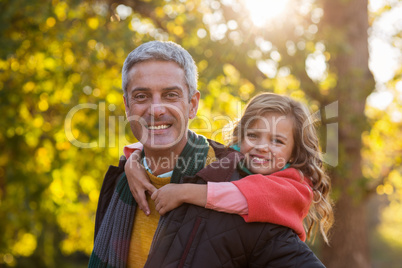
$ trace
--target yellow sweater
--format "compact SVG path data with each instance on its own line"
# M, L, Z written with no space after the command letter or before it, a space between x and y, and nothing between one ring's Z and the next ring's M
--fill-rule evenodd
M147 199L149 205L150 211L150 215L146 216L142 210L138 209L136 210L134 223L130 241L130 247L128 255L127 265L129 268L144 267L151 245L153 237L157 227L159 221L160 215L155 209L155 204L148 194ZM157 177L148 172L147 173L152 184L158 189L170 182L171 177L161 178ZM208 165L216 160L214 150L210 145L206 161L206 165Z

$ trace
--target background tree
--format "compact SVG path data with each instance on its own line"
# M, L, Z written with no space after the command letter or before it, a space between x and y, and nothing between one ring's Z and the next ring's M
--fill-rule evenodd
M302 0L272 1L286 5L279 16L269 15L275 8L262 1L255 9L235 0L155 1L37 1L0 1L0 110L0 215L1 219L0 264L23 267L86 266L93 243L94 215L102 179L108 164L116 164L123 145L134 141L124 117L124 108L120 83L121 68L127 53L140 44L153 39L175 41L188 50L197 62L200 74L199 89L202 94L198 116L190 124L191 128L204 135L222 141L221 128L240 116L242 105L258 92L269 91L288 94L304 102L321 115L323 150L329 152L335 147L340 153L326 158L333 180L336 205L336 221L330 247L312 245L327 267L391 267L400 265L400 254L379 256L390 249L402 250L399 239L402 221L402 193L401 162L402 82L400 69L384 86L395 97L383 111L366 102L377 85L369 69L368 29L381 15L396 9L398 1L391 2L369 16L367 1L321 0ZM367 220L381 212L378 230L368 237ZM392 34L392 46L402 50L401 28ZM367 214L367 206L374 195L380 202L374 202L378 210ZM338 135L331 132L329 125L338 123L339 143L333 142ZM382 262L390 256L396 261Z
M328 267L344 267L348 266L361 267L370 267L367 224L366 205L365 201L367 189L365 185L367 179L362 176L361 155L362 142L361 135L368 127L364 112L367 98L374 89L375 83L368 66L368 22L367 1L324 1L323 7L324 15L320 27L320 34L323 38L331 56L328 62L329 66L329 71L337 77L337 83L329 94L338 99L340 104L339 117L340 126L339 131L340 166L334 169L332 180L335 191L345 190L336 196L335 216L336 220L331 241L331 247L324 246L323 257Z

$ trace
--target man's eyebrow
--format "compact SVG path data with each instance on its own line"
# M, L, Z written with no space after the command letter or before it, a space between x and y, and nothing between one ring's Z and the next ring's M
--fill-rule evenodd
M149 88L139 87L132 89L131 92L132 94L136 92L140 92L138 91L143 92L149 92L150 90Z
M134 88L131 92L131 93L140 92L148 92L152 90L150 88L142 87L136 87L138 88ZM177 86L173 86L171 87L167 87L162 89L162 91L181 90L179 91L184 92L184 89L181 87Z
M164 88L161 90L165 91L178 90L180 90L182 92L184 92L183 88L178 86L173 86L171 87Z

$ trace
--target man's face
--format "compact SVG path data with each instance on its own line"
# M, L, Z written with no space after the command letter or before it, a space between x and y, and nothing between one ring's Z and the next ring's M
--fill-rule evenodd
M134 135L144 146L145 150L169 150L176 153L180 153L187 141L188 120L194 118L196 114L200 95L199 92L193 95L189 102L189 91L185 81L184 71L180 66L173 62L152 60L135 64L128 73L129 81L127 88L127 99L124 98L127 118L130 122L131 129Z

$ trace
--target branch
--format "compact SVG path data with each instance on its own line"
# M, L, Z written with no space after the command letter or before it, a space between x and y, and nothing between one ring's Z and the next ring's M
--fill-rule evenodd
M321 94L319 88L315 82L309 77L306 70L306 66L304 64L304 69L297 73L295 73L296 77L300 79L300 84L301 88L305 93L306 95L312 99L317 101L323 106L324 106L330 102L330 101L327 96Z
M157 27L167 32L167 29L155 15L155 9L156 7L149 3L144 2L140 1L120 0L107 0L106 2L109 8L111 14L115 14L115 10L114 9L120 4L122 4L130 7L134 10L133 11L139 14L144 17L151 19L153 23L155 23Z

